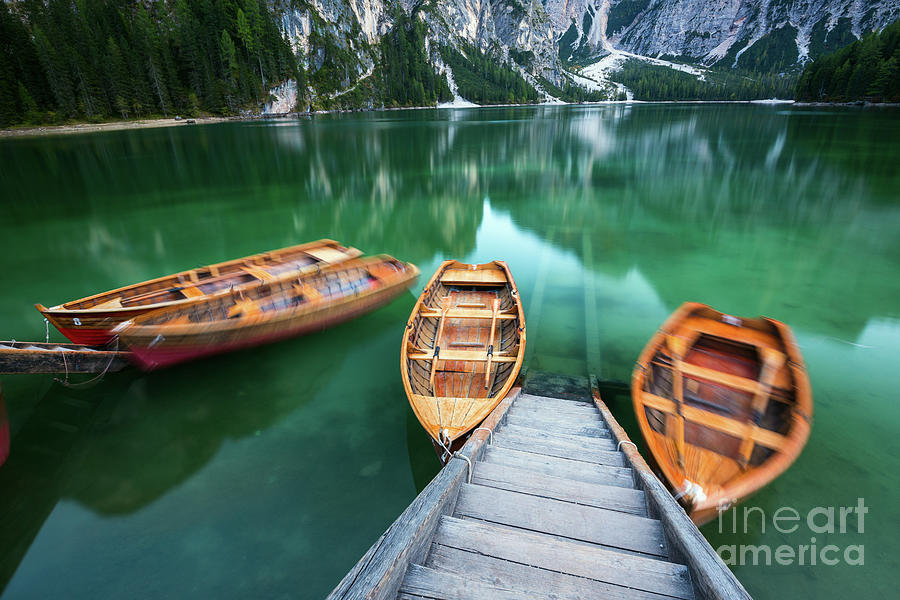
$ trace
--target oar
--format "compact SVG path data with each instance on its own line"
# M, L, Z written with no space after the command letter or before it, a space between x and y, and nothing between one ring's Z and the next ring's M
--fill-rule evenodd
M449 296L441 298L441 316L439 322L438 331L435 340L434 347L434 351L431 368L429 382L433 391L434 388L434 382L437 364L440 351L440 344L446 315L450 308L451 301Z
M484 380L484 387L488 388L493 355L493 350L495 327L499 310L500 301L499 298L495 298L492 303L492 317L490 330L489 343L487 353L487 363Z

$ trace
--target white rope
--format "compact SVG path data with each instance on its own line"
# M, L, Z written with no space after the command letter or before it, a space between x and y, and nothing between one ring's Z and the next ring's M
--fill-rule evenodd
M68 388L75 389L86 387L102 379L108 371L118 352L119 340L116 335L115 342L115 348L111 352L110 358L106 366L100 374L86 381L75 384L69 382L69 377L65 351L61 350L65 367L66 369L65 380L60 380L58 377L53 379Z
M44 318L45 326L45 343L49 343L49 320L46 318Z
M466 461L468 466L467 473L467 483L471 484L471 480L473 467L470 459L458 451L452 455L452 458L460 458Z
M489 440L488 442L492 447L493 443L493 430L489 428L483 427L477 427L473 432L473 434L478 431L487 431L489 434Z
M628 444L632 446L635 450L636 451L638 451L636 444L629 440L622 440L617 443L616 451L620 451L622 445L624 444Z

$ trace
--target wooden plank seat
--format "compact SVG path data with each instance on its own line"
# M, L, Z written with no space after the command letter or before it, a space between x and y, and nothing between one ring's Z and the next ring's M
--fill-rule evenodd
M772 449L779 449L786 441L785 436L756 426L752 423L745 423L685 404L681 408L681 416L687 421L695 422L741 439L750 438L756 443ZM678 415L678 405L671 400L645 391L641 393L643 404L647 407L655 409L670 415Z
M273 281L275 278L272 274L256 266L248 265L241 266L241 270L250 275L263 282Z
M507 283L507 278L505 273L499 269L482 269L478 270L458 269L446 269L440 278L441 283L448 285L503 285Z
M452 308L446 311L445 318L492 319L495 313L488 309ZM424 308L419 313L420 316L430 318L440 318L443 314L441 310L437 309L430 309ZM497 320L513 320L518 317L514 310L507 312L498 312L496 315Z
M441 349L437 360L454 361L467 361L484 362L488 361L488 355L486 351L452 350L447 350ZM434 360L434 355L433 351L425 351L417 348L409 353L408 358L414 360ZM493 356L493 362L507 363L516 361L516 354L499 354L495 353Z

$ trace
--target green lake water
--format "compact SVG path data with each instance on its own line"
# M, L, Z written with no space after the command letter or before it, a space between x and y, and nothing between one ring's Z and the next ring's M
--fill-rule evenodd
M48 376L6 376L2 379L13 437L10 458L0 470L0 585L4 598L323 597L438 470L437 458L408 406L399 377L399 341L416 293L441 260L508 260L521 291L528 322L527 370L627 380L641 347L669 313L686 300L705 302L734 315L768 315L792 325L807 360L815 397L815 421L809 444L793 468L746 503L766 511L765 528L756 513L733 533L730 518L702 529L714 546L834 544L838 564L735 565L736 574L756 598L893 596L900 571L900 401L900 114L895 110L832 109L753 105L648 104L385 112L0 141L0 339L44 339L44 324L32 303L49 305L194 266L324 237L414 262L424 275L413 291L381 310L323 333L145 375L133 371L110 375L91 389L67 389ZM779 507L793 507L803 518L815 507L855 506L861 497L868 508L862 534L852 514L845 533L813 533L804 520L793 534L776 531L770 518ZM637 439L629 397L606 398L615 414ZM847 564L843 551L864 545L863 565Z

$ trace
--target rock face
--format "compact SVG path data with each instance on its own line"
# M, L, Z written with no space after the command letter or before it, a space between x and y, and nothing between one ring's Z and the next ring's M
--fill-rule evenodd
M558 85L564 81L566 69L574 64L590 64L614 51L652 57L675 57L695 64L732 66L765 71L784 70L860 37L865 32L881 28L900 17L900 0L396 0L272 0L283 32L309 72L311 94L339 95L371 75L379 57L377 44L393 24L395 11L414 12L428 25L427 43L434 66L444 68L434 48L443 44L469 44L494 53L536 85L538 75ZM328 73L317 78L316 74L328 63Z
M612 3L608 33L613 44L634 53L651 56L671 55L685 57L711 64L727 58L730 65L735 64L743 53L762 40L780 38L793 43L777 42L779 46L793 46L789 50L795 62L807 60L833 45L841 45L870 31L880 29L900 17L900 0L652 0L648 1L622 0Z

